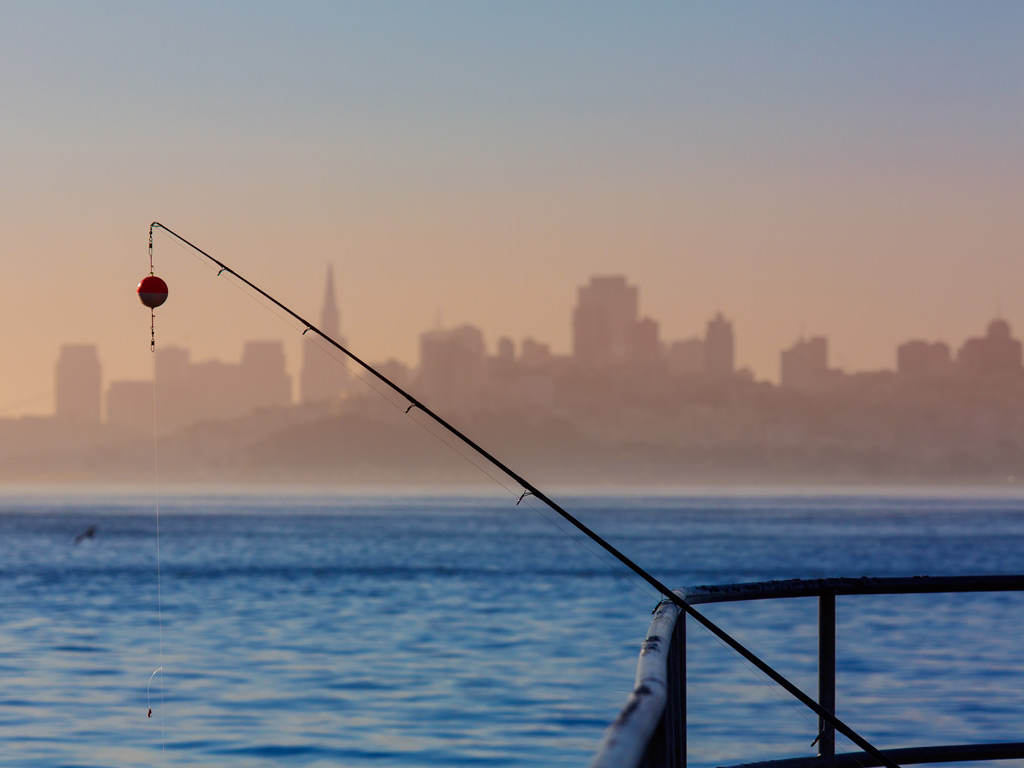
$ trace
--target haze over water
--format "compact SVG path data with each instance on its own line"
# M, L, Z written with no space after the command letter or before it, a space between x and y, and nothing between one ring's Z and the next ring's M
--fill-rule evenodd
M958 344L999 312L1016 328L1024 328L1019 304L1024 111L1021 4L928 2L741 5L682 3L515 5L304 3L286 8L273 4L184 2L165 7L111 2L4 3L0 45L5 97L0 195L0 325L4 326L0 416L50 412L55 351L64 342L97 342L110 379L143 377L149 371L148 320L131 291L148 269L146 226L159 219L302 308L316 310L325 263L337 265L344 333L367 357L414 360L417 333L435 322L480 324L489 338L534 336L565 352L570 341L566 312L576 286L593 274L625 273L643 290L644 313L660 319L666 338L686 338L720 309L740 328L736 359L760 377L775 377L778 353L803 331L830 336L838 365L856 370L889 366L896 343L912 336ZM158 318L158 338L208 356L232 359L242 338L295 338L167 241L157 241L156 264L173 296Z

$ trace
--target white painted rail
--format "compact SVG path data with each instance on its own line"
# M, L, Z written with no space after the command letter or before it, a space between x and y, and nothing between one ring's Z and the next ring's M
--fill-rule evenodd
M620 714L607 729L596 754L590 763L588 768L636 768L644 757L649 741L661 718L668 694L667 668L669 648L680 608L665 601L658 607L640 651L634 688Z
M635 688L620 714L608 729L589 768L686 768L686 620L677 621L678 609L670 603L659 605L639 658ZM819 601L818 704L828 712L835 712L835 670L836 648L835 604L837 596L971 593L976 592L1024 592L1024 574L926 577L799 579L740 584L693 587L674 591L691 605L737 601L817 597ZM1024 742L936 745L888 749L873 755L862 752L835 754L832 731L819 721L818 755L736 765L731 768L869 768L885 764L907 765L975 761L1024 760Z

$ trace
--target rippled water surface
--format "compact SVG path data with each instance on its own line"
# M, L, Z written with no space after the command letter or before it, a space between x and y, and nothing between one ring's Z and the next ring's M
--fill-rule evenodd
M303 494L185 495L162 499L158 521L152 496L123 494L80 496L27 493L0 496L0 764L23 766L215 765L220 766L584 766L632 686L636 657L657 597L527 507L484 498L354 497ZM1024 502L1017 499L861 495L563 499L587 523L671 586L799 577L1020 572L1024 550ZM881 747L983 740L1024 740L1024 657L1021 595L998 594L839 599L839 715ZM814 752L815 718L765 683L707 635L690 628L690 764L708 765ZM812 600L706 606L707 614L812 694L815 686L816 607ZM92 524L96 535L76 545L73 538Z

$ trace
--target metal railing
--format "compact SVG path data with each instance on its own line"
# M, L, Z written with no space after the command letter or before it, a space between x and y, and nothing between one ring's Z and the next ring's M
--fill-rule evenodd
M679 609L668 603L659 606L641 654L635 689L623 711L609 729L590 767L686 768L686 621L675 621ZM716 586L692 587L677 591L690 605L726 602L807 597L818 597L818 703L830 713L836 712L836 597L854 595L889 595L1024 591L1024 575L999 576L922 577L902 578L846 578L774 581ZM1024 742L909 747L881 751L899 765L1024 758ZM744 764L744 768L867 768L881 764L877 759L863 752L835 754L835 729L820 717L816 756ZM653 653L649 647L653 639L656 647Z

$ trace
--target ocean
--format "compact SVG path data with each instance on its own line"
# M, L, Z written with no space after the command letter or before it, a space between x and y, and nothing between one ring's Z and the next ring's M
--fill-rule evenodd
M35 767L226 766L585 766L631 689L638 651L659 596L547 516L513 499L480 496L357 496L314 491L192 492L161 496L144 491L65 493L36 490L0 494L0 765ZM939 494L817 493L723 495L561 497L564 506L665 583L678 586L803 577L1004 574L1021 572L1024 552L1024 497ZM839 598L838 608L838 715L879 747L1024 739L1023 595L1017 594ZM691 622L688 647L690 765L709 766L814 753L816 719ZM801 599L702 607L711 618L811 694L815 691L816 603ZM92 525L95 535L74 543Z

